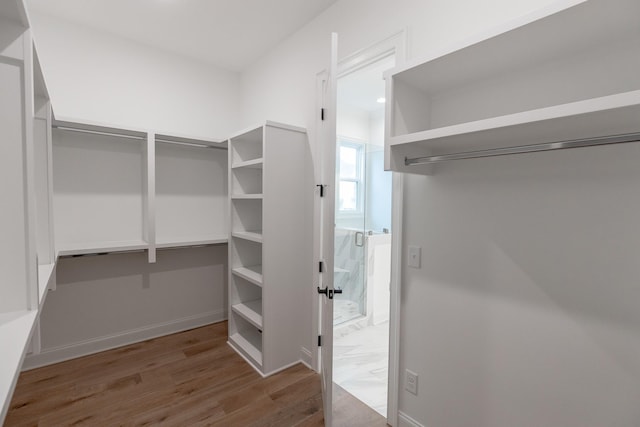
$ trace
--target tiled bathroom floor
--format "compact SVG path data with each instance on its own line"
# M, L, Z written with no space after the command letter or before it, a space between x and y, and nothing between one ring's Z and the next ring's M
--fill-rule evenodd
M357 325L352 325L337 329L334 333L333 381L386 418L387 406L388 352L389 323L385 322L378 325L361 327Z
M334 325L339 325L341 324L362 316L360 312L358 304L355 302L350 300L346 300L336 298L334 301Z

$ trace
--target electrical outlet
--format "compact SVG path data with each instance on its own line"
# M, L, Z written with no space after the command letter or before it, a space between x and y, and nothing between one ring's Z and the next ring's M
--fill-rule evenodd
M405 389L409 392L415 395L419 394L418 393L418 374L407 369L406 371L405 378Z
M413 246L409 246L408 251L408 266L411 267L416 268L420 268L421 266L421 247Z

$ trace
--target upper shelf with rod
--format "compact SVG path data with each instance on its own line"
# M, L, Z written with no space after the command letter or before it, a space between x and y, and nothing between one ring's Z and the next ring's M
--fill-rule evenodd
M481 35L392 70L386 74L388 107L385 168L401 172L430 173L427 164L442 161L597 145L638 140L640 129L640 3L636 0L560 0L543 9Z

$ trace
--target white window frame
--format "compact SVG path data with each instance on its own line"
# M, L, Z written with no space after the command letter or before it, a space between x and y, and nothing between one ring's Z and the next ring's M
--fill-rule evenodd
M366 149L366 142L353 138L338 136L337 141L337 168L338 172L336 175L336 202L339 207L340 195L340 181L356 182L356 210L345 210L338 208L337 212L341 217L354 216L361 216L364 212L365 198L364 189ZM347 147L356 148L357 152L356 178L342 178L340 168L340 148L344 146Z

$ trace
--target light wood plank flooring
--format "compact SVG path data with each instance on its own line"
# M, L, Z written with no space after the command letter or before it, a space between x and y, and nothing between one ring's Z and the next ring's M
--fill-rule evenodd
M147 341L22 373L19 380L4 426L144 426L148 425L179 426L323 426L321 389L319 375L300 364L265 379L259 375L227 345L227 323L224 322ZM380 416L346 393L336 407L336 411L348 426L382 426L386 425Z

